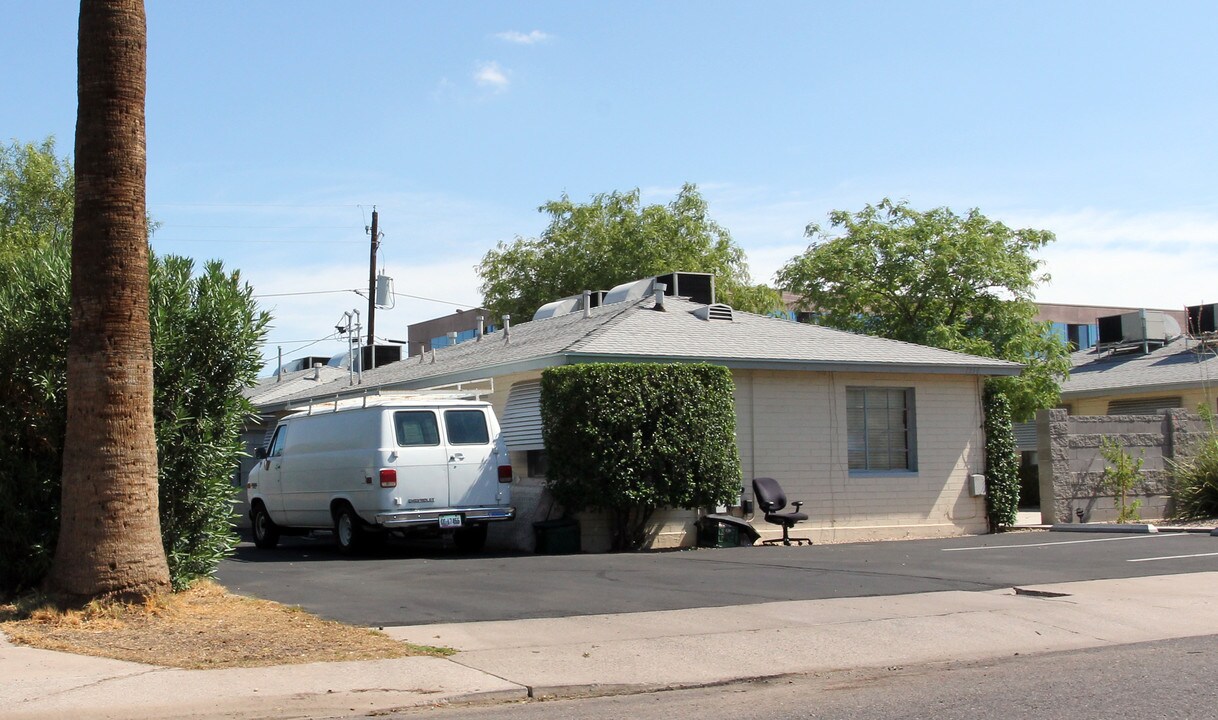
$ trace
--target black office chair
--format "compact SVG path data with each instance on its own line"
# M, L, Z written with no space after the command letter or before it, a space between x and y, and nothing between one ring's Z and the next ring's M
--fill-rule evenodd
M764 513L764 518L767 522L783 526L783 535L781 539L764 540L762 544L776 544L780 542L785 545L808 543L812 544L810 538L793 538L789 536L789 529L799 522L807 521L808 515L799 511L804 501L796 501L792 503L796 511L783 513L778 512L787 506L787 497L778 482L774 478L762 477L753 479L753 487L755 499L758 506Z

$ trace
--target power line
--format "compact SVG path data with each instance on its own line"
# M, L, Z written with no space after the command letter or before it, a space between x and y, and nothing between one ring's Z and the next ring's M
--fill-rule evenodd
M258 298L297 296L310 295L331 294L352 292L358 294L358 291L354 289L342 289L340 290L310 291L279 293L255 294L251 297Z
M294 340L290 341L276 340L267 340L260 343L261 346L278 345L288 345L306 343L300 347L296 348L289 352L298 352L314 345L324 342L334 340L336 341L340 339L339 334L336 332L322 338L313 340Z
M180 243L232 243L251 244L255 243L270 244L318 244L325 245L362 244L363 240L312 240L290 239L205 239L183 238L166 238L154 236L153 243L171 242Z
M277 203L205 203L158 202L149 204L150 207L210 207L273 208L315 208L344 209L359 208L363 206L356 204L299 204Z
M467 305L463 302L454 302L450 300L438 300L434 297L424 297L420 295L407 295L406 292L395 292L392 297L408 297L413 299L411 300L425 300L429 302L440 302L444 305L453 305L459 307L466 307L473 309L480 306L472 305Z
M278 293L256 294L252 296L256 298L263 298L331 294L345 293L350 292L365 298L365 292L360 289L341 289L339 290L309 291ZM480 306L422 296L393 292L394 297L402 297L451 305L458 307L473 309Z
M304 225L285 226L283 225L207 225L172 223L165 223L162 227L179 228L206 229L290 229L294 230L311 229L351 229L350 225L326 226Z

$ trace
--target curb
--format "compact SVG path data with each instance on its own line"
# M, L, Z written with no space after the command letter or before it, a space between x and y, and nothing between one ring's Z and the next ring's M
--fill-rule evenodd
M1158 533L1159 529L1155 525L1149 524L1109 524L1105 523L1087 524L1075 524L1055 524L1050 526L1049 531L1056 532L1111 533Z
M582 684L541 686L529 687L528 699L539 700L574 699L644 694L712 688L760 682L807 675L807 671L793 671L763 675L749 675L702 682L674 683Z

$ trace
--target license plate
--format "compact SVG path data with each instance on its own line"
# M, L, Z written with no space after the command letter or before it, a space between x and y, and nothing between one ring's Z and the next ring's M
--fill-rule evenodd
M454 528L458 528L462 526L462 516L458 514L451 515L443 515L439 516L439 527L443 529Z

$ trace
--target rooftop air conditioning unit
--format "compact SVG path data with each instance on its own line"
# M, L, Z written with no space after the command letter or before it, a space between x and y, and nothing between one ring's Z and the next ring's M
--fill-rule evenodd
M654 278L656 282L664 283L666 287L665 292L666 296L689 298L692 302L705 305L715 304L714 274L708 273L674 272Z
M1180 335L1179 324L1174 318L1161 311L1149 310L1139 310L1121 314L1102 317L1098 318L1099 334L1099 345L1114 345L1139 343L1161 345Z
M540 307L535 313L532 319L537 320L568 314L579 308L581 298L578 296L571 296L548 303Z
M1187 316L1188 332L1193 335L1200 335L1218 332L1218 304L1187 306Z
M537 320L569 314L579 310L583 310L583 293L567 297L545 304L536 311L532 319ZM607 291L606 290L589 291L589 309L598 307L603 304Z

